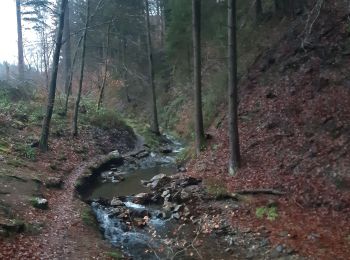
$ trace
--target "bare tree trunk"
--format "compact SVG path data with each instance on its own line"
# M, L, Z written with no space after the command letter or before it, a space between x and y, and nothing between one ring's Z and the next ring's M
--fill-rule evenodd
M6 62L3 64L5 65L6 75L6 81L9 81L10 79L10 68L8 63Z
M201 0L192 0L192 15L193 37L193 44L194 66L194 88L195 122L195 140L196 154L199 155L205 140L204 136L203 115L202 111L201 74L201 42L200 38L201 30Z
M237 74L237 50L236 27L236 0L228 0L228 78L229 110L229 148L230 152L229 163L229 175L235 175L236 171L240 166L240 147L239 143L238 122L238 97Z
M70 76L70 72L72 68L71 65L72 65L71 60L71 50L70 29L70 13L69 2L66 7L65 17L64 22L64 32L63 36L64 40L63 53L64 65L64 69L65 89L65 94L67 95L70 90L69 87Z
M64 17L65 9L67 4L67 0L61 0L60 9L59 21L57 30L56 39L55 49L53 59L53 64L50 84L47 104L47 108L46 115L43 122L41 135L39 147L44 152L48 150L48 142L50 126L54 105L57 79L58 68L60 52L62 43L62 39L64 23Z
M151 88L152 104L152 114L151 131L155 133L156 135L160 135L158 119L157 110L157 106L155 88L154 76L153 59L152 43L151 38L150 24L149 15L149 5L148 0L145 0L146 14L147 39L148 62L149 66L149 80Z
M262 5L262 1L260 0L256 0L256 15L255 20L256 18L256 22L257 24L260 20L262 16L263 10Z
M87 0L86 21L85 27L83 35L82 45L81 62L81 66L79 84L78 92L74 109L74 113L72 127L72 135L77 137L78 133L78 116L80 103L82 88L84 75L85 59L86 46L87 30L89 25L90 5L90 0Z
M78 52L80 44L81 44L83 37L80 37L79 41L78 42L74 53L73 60L71 65L71 69L69 73L68 91L66 92L65 103L64 109L62 115L65 116L67 115L68 110L69 96L71 95L72 83L74 71L74 65L75 65Z
M21 8L21 0L16 0L16 5L17 23L17 27L18 45L18 69L19 77L22 81L24 78L24 63L23 44L22 27Z
M104 92L106 84L108 69L109 56L110 40L110 35L111 23L108 24L107 33L107 42L105 54L105 60L104 75L102 84L99 95L97 106L97 110L99 110L101 107L103 100Z

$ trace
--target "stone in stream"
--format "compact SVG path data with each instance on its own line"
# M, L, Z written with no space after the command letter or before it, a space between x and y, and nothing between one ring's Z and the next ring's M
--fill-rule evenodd
M117 198L113 198L111 201L110 205L114 207L123 206L124 206L124 204L121 200Z
M141 181L142 184L145 185L150 188L154 190L157 190L162 188L171 182L171 178L168 177L164 174L158 174L148 181L142 180Z
M140 193L136 195L135 195L132 201L133 203L143 205L150 202L152 195L148 193Z
M163 146L165 147L160 147L159 150L159 152L165 154L169 154L173 152L172 148L167 146Z

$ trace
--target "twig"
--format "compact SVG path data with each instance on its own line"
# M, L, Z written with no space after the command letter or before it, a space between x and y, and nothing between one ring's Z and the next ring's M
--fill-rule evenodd
M250 194L254 195L259 194L264 194L277 195L279 196L287 194L284 192L272 189L252 189L250 190L245 190L235 191L234 193L242 195Z

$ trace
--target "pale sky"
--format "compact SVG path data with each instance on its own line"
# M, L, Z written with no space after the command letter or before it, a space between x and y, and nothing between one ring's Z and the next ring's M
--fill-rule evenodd
M0 62L7 61L10 63L16 63L17 59L17 38L16 17L16 13L15 0L0 0L0 33L1 37L0 44Z

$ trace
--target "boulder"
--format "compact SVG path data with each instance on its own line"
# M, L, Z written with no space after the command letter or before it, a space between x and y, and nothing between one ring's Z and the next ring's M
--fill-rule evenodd
M182 180L180 185L181 187L185 187L193 185L199 185L197 184L201 183L202 180L197 179L192 177L188 177Z
M171 182L171 178L170 178L166 176L163 177L163 178L155 180L156 181L153 181L146 186L150 187L153 190L158 190L163 188Z
M140 193L136 195L135 195L132 201L133 203L143 205L149 202L150 202L152 196L150 195L152 194L146 193Z

